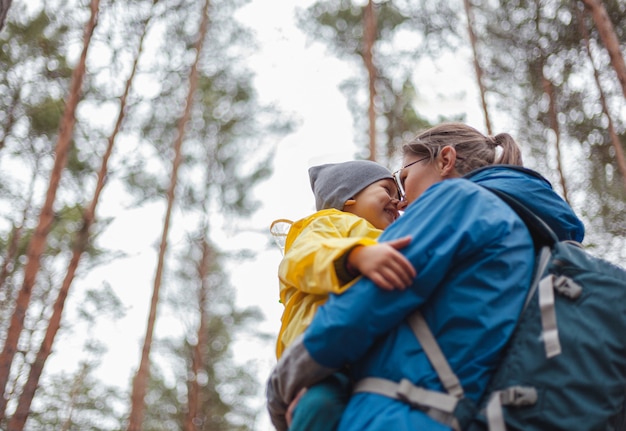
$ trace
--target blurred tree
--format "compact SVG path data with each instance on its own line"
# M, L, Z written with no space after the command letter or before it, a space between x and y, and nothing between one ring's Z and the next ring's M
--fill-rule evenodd
M525 147L527 165L535 168L560 185L560 190L585 221L588 228L586 244L597 247L597 252L617 262L625 262L626 224L623 216L626 205L626 194L607 124L609 116L623 151L625 144L626 120L622 115L625 101L611 65L609 56L602 46L597 28L579 11L583 9L582 2L535 1L513 0L497 3L481 2L474 5L478 34L485 48L482 52L486 86L496 99L498 109L514 122L518 139ZM615 34L622 45L626 43L624 28L626 12L623 2L612 0L603 3L614 24ZM588 36L583 35L580 19L585 19ZM594 61L591 65L588 45Z
M208 190L215 207L237 216L248 216L258 205L249 195L256 182L268 176L273 142L290 128L287 119L278 120L275 109L258 105L252 90L251 79L243 63L252 46L248 34L240 30L231 16L241 2L217 4L208 45L198 66L198 89L188 99L190 121L180 121L185 92L184 77L195 49L192 42L197 36L189 22L197 22L198 2L144 0L128 4L112 0L104 3L98 14L99 24L91 39L93 50L84 63L87 72L82 88L82 100L76 111L76 124L54 208L54 216L41 257L41 263L25 315L25 321L6 392L15 426L22 426L28 414L38 415L27 420L26 426L52 416L39 414L39 407L48 394L40 387L51 378L42 373L46 357L54 352L53 342L65 311L63 306L83 252L90 258L80 266L85 273L100 259L115 259L111 252L103 254L94 246L99 232L107 226L106 220L95 221L96 206L105 184L118 175L128 179L140 202L162 195L163 167L171 163L171 143L178 136L186 140L180 159L184 178L178 184L181 203L189 214L201 212L198 196ZM80 58L80 37L90 12L86 0L18 6L20 13L13 14L6 26L1 45L0 104L7 109L0 110L0 163L7 174L0 182L0 197L3 207L0 241L2 287L0 291L0 326L6 331L27 260L26 251L37 224L35 209L47 190L45 174L54 167L54 144L65 107L62 99L70 83L71 64ZM137 64L136 42L141 36L142 22L152 13L155 21L148 35L149 58ZM124 144L124 156L109 168L107 163L117 134ZM131 91L123 79L135 69L143 85ZM203 183L195 174L201 167L205 171ZM186 133L175 134L177 121ZM122 125L122 116L133 118ZM77 325L70 317L67 326ZM218 371L229 373L226 366Z
M66 20L60 18L52 23L44 9L31 14L27 13L26 6L18 3L15 16L19 21L9 21L0 36L0 104L3 108L0 112L0 160L3 164L3 178L0 184L0 201L5 209L0 216L12 227L3 237L9 240L1 249L2 263L0 274L1 314L2 334L6 334L9 311L12 307L17 285L22 282L17 276L22 268L26 245L23 240L24 231L32 225L35 208L39 195L40 183L52 159L52 150L63 108L61 88L67 88L71 72L61 51L64 41L71 36ZM16 177L8 166L16 165L27 174L22 178Z
M111 431L121 429L123 421L123 395L120 389L108 385L95 377L101 356L106 352L106 347L90 335L84 342L83 350L89 356L77 363L75 371L69 374L65 372L49 376L41 384L29 412L25 429L34 430L48 430L52 431L67 430ZM97 322L103 317L116 319L122 317L124 313L121 302L107 285L103 289L88 289L79 305L76 320L86 322L88 335L91 334ZM14 425L9 425L9 429L19 429Z
M194 34L190 27L190 17L198 17L198 3L180 5L176 12L168 15L164 32L168 34L166 55L154 59L156 64L148 66L155 82L162 83L157 97L149 102L154 108L143 105L135 106L144 138L164 168L173 157L173 167L169 184L164 184L161 169L147 170L142 157L128 161L128 184L140 202L167 195L166 215L159 250L159 256L149 319L140 367L134 382L133 409L130 416L129 429L138 429L145 425L139 414L139 404L143 402L150 361L149 359L160 291L165 275L168 225L173 219L175 206L181 206L187 219L213 214L212 207L237 218L250 214L256 207L256 202L250 198L250 189L269 174L269 164L272 154L269 142L289 129L288 122L278 120L274 109L259 106L251 86L250 77L241 61L245 56L242 51L250 48L248 36L231 17L237 5L230 2L207 2L201 16L204 22ZM190 67L181 66L180 59L190 59ZM210 405L195 406L195 409L211 409ZM173 149L168 147L168 139L175 143ZM184 70L192 70L188 76L184 75ZM180 85L188 80L190 85Z
M50 177L50 182L46 192L46 199L40 211L38 224L28 246L27 256L28 260L24 269L24 280L15 303L15 307L0 356L0 393L4 394L9 379L11 366L17 349L18 340L24 326L24 321L41 261L41 257L45 249L48 234L52 225L54 214L53 208L62 172L64 169L72 142L72 137L75 121L75 113L82 91L81 91L85 70L86 57L97 21L99 0L92 0L91 7L91 16L85 27L83 47L79 62L72 75L69 94L66 103L63 116L60 122L59 134L55 151L55 161ZM0 396L0 422L4 419L6 400L5 396Z
M82 213L81 228L76 232L73 244L72 255L64 278L53 307L53 311L40 347L33 362L30 367L28 378L19 397L17 406L9 424L10 429L20 430L24 427L45 363L50 355L55 338L60 327L64 306L82 256L87 250L89 246L91 228L95 221L96 210L108 171L108 162L112 152L115 141L125 117L126 101L134 78L151 15L142 22L144 28L139 41L139 48L123 93L120 100L120 107L115 126L107 141L108 143L102 159L100 168L97 174L97 181L94 193L90 203Z
M190 69L188 83L188 91L182 115L178 122L176 138L174 142L174 155L169 186L167 192L167 205L160 245L152 298L139 368L133 380L131 400L131 409L129 417L128 431L139 431L142 427L145 406L144 399L149 377L149 358L152 342L161 285L169 231L172 212L175 201L176 188L178 181L178 174L182 161L182 144L185 138L185 131L191 116L191 110L198 81L198 64L202 54L202 48L208 31L209 19L209 0L206 0L201 13L201 21L196 39L195 50L195 59Z
M377 71L373 59L374 51L374 47L377 37L377 19L375 10L373 0L369 0L364 8L363 19L363 60L368 73L369 93L368 113L369 139L369 160L376 160L376 112L375 108Z
M11 0L0 0L0 30L2 30L9 9L11 4Z
M171 424L168 429L189 431L212 430L252 430L257 412L251 406L252 397L257 394L258 384L254 376L254 368L249 364L237 364L232 354L231 345L237 333L242 331L256 333L249 327L261 318L257 309L240 310L235 307L233 292L228 286L228 278L222 269L225 256L219 252L206 236L208 230L203 221L196 235L188 237L183 250L176 260L177 266L167 302L172 308L172 319L183 326L183 337L170 339L161 345L162 359L159 363L172 362L174 389L164 383L153 387L147 397L147 406L144 427L163 421Z
M426 0L387 1L362 3L348 0L323 0L300 12L298 17L301 27L313 38L324 43L340 58L359 62L367 73L367 85L362 78L351 79L343 85L358 133L358 142L367 130L369 154L363 157L386 163L393 159L406 135L413 131L427 127L431 124L415 111L414 104L418 91L414 83L413 70L420 59L432 55L440 55L443 50L455 48L461 40L457 31L459 19L455 6L449 2ZM364 89L368 89L368 98L361 98Z
M577 8L580 30L587 53L589 57L589 62L592 68L595 81L602 106L602 110L607 119L608 131L615 154L616 163L621 174L624 184L626 190L626 157L619 138L616 131L614 121L608 106L607 99L605 95L599 73L594 61L591 46L589 34L583 11Z
M476 80L480 95L482 108L485 121L485 127L488 135L492 135L492 130L490 117L487 105L486 94L486 89L484 85L482 77L483 73L479 58L477 45L478 43L474 30L472 6L471 0L464 0L464 6L466 15L469 39L472 48L474 68L476 77Z
M28 426L24 429L43 431L69 431L73 430L90 431L119 431L122 421L119 409L123 395L119 389L105 384L94 376L98 363L83 362L79 365L79 369L72 375L58 375L50 376L40 388L28 420Z
M583 0L583 2L590 11L599 34L600 38L608 52L611 59L611 63L617 75L619 81L621 85L624 96L626 99L626 63L620 47L620 41L614 29L613 25L605 7L601 0Z

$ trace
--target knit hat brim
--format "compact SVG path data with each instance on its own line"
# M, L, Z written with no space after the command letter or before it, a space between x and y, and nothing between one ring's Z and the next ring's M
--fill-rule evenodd
M315 196L316 206L317 210L332 208L343 210L346 201L354 197L361 191L371 184L384 179L392 179L392 174L387 168L375 162L367 160L358 160L340 163L326 164L315 166L309 168L309 174L311 187Z

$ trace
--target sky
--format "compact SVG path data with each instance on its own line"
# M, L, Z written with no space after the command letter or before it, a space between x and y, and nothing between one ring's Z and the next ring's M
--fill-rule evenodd
M266 318L257 327L275 338L279 328L282 305L278 303L277 269L281 258L281 251L270 242L269 227L273 220L284 218L295 220L314 212L314 200L310 188L307 169L313 165L354 159L356 152L352 120L345 98L339 90L340 83L351 75L351 66L333 57L322 44L309 42L295 22L294 6L303 7L312 4L313 0L253 0L238 13L237 18L254 32L260 47L248 60L251 69L255 74L255 86L262 103L271 103L298 119L294 132L277 142L272 177L250 191L253 198L261 201L261 207L252 218L234 225L217 214L213 232L213 240L226 251L236 251L245 248L255 251L255 257L244 262L230 262L229 277L237 295L237 305L241 307L257 306ZM154 279L157 256L156 244L161 233L164 211L162 204L151 205L138 209L124 209L124 192L120 185L110 184L103 194L98 216L115 218L100 239L102 247L124 250L128 256L91 270L82 284L100 285L105 281L109 283L126 308L126 317L94 331L109 346L99 371L105 381L125 389L138 366ZM482 130L482 120L469 55L442 56L436 64L426 63L419 67L419 90L423 101L416 108L434 122L439 115L466 114L468 123ZM264 383L275 361L274 342L262 342L246 336L238 338L234 347L235 360L240 363L247 363L256 370L259 382ZM79 338L70 333L64 336L65 353L80 352L82 345ZM254 431L272 430L263 407ZM167 330L166 317L159 315L155 336L162 337ZM56 355L50 368L63 368L65 356ZM264 402L261 393L255 404L262 408Z

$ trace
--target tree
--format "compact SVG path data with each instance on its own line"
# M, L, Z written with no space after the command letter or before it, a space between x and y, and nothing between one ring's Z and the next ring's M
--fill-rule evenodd
M43 371L47 356L54 357L58 336L77 323L65 314L75 311L63 306L72 296L71 281L92 269L91 265L105 259L114 259L117 255L94 246L99 234L108 224L94 215L105 185L119 176L127 178L131 186L143 181L139 203L164 193L162 169L153 171L137 161L163 166L171 164L171 143L175 140L181 109L172 109L185 100L184 67L194 49L188 27L199 3L145 0L118 8L119 2L107 2L98 14L99 23L92 38L90 53L85 62L86 72L63 177L59 180L54 216L41 257L41 263L27 309L23 329L5 393L11 407L7 411L13 426L39 424L54 417L41 413L49 393L40 388L53 379ZM27 167L31 179L19 172L0 181L1 217L10 223L1 225L0 248L3 288L0 292L3 318L17 300L17 285L21 283L27 248L37 224L32 211L48 186L42 177L54 167L53 150L63 111L62 95L69 86L73 60L69 60L76 51L76 40L88 9L78 1L47 4L13 14L6 27L0 57L3 67L0 73L0 103L7 107L0 112L0 163ZM193 97L182 148L179 205L198 215L199 192L209 191L213 204L238 217L249 215L258 204L249 195L251 188L270 173L271 143L288 129L284 120L277 121L274 109L257 105L249 74L242 65L246 50L252 49L247 34L231 23L236 2L216 4L204 57L198 68L198 88ZM149 7L154 5L154 24L148 34L150 50L166 43L163 55L148 56L137 64L136 43ZM164 84L155 92L144 93L145 87L129 89L129 81L121 81L135 70L140 81ZM109 160L116 135L123 144L124 156ZM70 417L90 416L88 405L69 402L76 407ZM69 419L51 426L57 430L73 422ZM203 184L198 183L197 169L205 171ZM236 404L225 404L229 410L238 411ZM117 111L117 119L111 117L112 105ZM0 324L6 328L8 319L2 318ZM228 373L227 366L216 372ZM122 125L122 115L130 120ZM172 226L177 214L172 210ZM138 151L127 150L135 144Z
M174 202L191 219L210 213L210 207L214 205L238 218L251 213L257 204L249 195L250 188L269 174L268 163L272 154L267 144L275 136L285 131L285 123L276 119L273 110L258 106L247 74L238 62L241 57L240 38L246 43L246 34L240 31L230 17L232 6L226 3L206 3L205 19L211 18L211 25L203 24L205 33L189 35L189 17L196 13L192 3L168 17L168 53L172 58L160 58L152 71L164 77L158 81L165 83L159 97L150 103L157 106L180 106L179 98L185 96L184 113L176 120L170 110L149 110L151 116L141 119L143 136L165 164L174 156L174 169L168 186L163 188L161 178L144 171L141 159L135 166L131 160L128 184L139 196L139 202L158 197L164 190L168 197L164 227L161 238L155 286L140 368L135 378L132 409L128 429L147 425L137 414L138 405L146 399L145 391L147 379L141 384L140 377L149 375L149 352L152 348L151 334L157 324L156 309L161 281L167 279L164 263L168 226L174 215ZM197 43L206 41L205 52L197 47L192 51L194 60L190 90L183 96L178 85L167 85L172 82L183 82L177 60L190 56L189 37L194 37ZM178 133L173 136L176 143L174 152L164 144L172 134L172 126L176 122ZM182 220L178 226L188 225ZM178 201L174 201L175 191Z
M617 134L612 116L610 112L606 97L603 88L598 70L594 63L590 41L589 33L585 21L585 17L578 7L578 20L580 24L580 29L591 66L593 69L593 73L602 106L602 110L608 121L608 131L611 143L614 149L616 162L624 182L624 188L626 191L626 158L621 143Z
M0 30L2 30L9 9L11 5L11 0L0 0Z
M368 2L364 6L348 0L326 0L315 3L298 17L302 28L313 38L326 44L338 57L362 64L367 74L367 85L361 76L349 80L341 87L348 98L358 136L363 136L365 130L369 130L369 158L388 162L396 156L399 146L409 132L429 126L429 122L415 111L414 104L419 89L414 83L413 70L419 59L456 45L460 40L457 30L458 17L452 6L446 2L436 2L427 0L394 2ZM367 89L367 97L362 99L363 89ZM361 119L368 118L368 125ZM379 146L373 154L373 146Z
M0 355L0 391L4 392L9 379L10 370L17 347L18 340L23 328L24 320L39 267L41 256L46 245L46 241L54 216L53 206L61 175L66 163L71 144L71 139L75 122L75 112L81 93L81 89L85 72L85 62L90 43L96 24L99 4L99 0L91 0L91 16L85 27L85 34L83 44L83 50L78 64L73 74L69 93L63 117L60 124L58 141L57 142L55 163L51 174L45 202L40 212L39 221L29 245L27 254L28 260L24 272L24 281L15 304L14 310L2 353ZM0 400L0 421L4 416L6 405L6 399L2 396Z
M376 112L375 108L376 90L377 71L373 61L374 51L374 45L377 38L377 19L373 1L369 0L364 10L363 17L363 60L368 73L369 91L368 117L369 129L369 160L376 160Z
M620 43L614 29L610 18L602 1L600 0L583 0L584 4L591 12L594 21L598 29L601 39L610 55L611 61L621 85L624 96L626 99L626 64L620 48Z
M486 90L482 78L483 72L480 64L477 47L477 39L473 27L472 6L470 0L464 0L464 5L467 21L469 40L472 48L473 56L473 60L477 85L479 89L487 134L491 135L492 133L491 121L487 107L486 94Z
M53 309L44 337L34 362L31 365L28 377L21 394L14 414L9 423L10 429L15 430L23 429L45 364L51 352L55 337L59 329L63 311L67 296L75 276L81 258L88 248L91 227L94 223L97 205L104 186L108 170L108 162L112 152L115 141L125 117L126 102L137 68L137 64L142 50L142 46L150 16L144 22L144 30L140 39L139 49L120 101L120 109L114 129L109 137L108 142L97 177L97 182L91 202L82 215L81 227L76 234L72 256L56 300Z
M620 175L613 175L620 170L612 146L607 125L607 118L612 118L616 136L622 136L626 127L622 118L610 112L619 112L624 101L619 84L614 78L610 64L610 58L602 47L597 29L585 24L589 31L588 39L595 65L590 67L586 38L580 31L582 15L577 12L580 4L544 0L540 1L506 1L493 8L485 3L474 7L479 34L485 48L482 52L486 86L496 96L498 109L514 121L518 141L524 144L526 164L540 171L551 180L561 184L560 191L566 194L574 209L583 217L587 225L586 244L616 261L624 258L623 249L625 226L619 215L626 199L626 193ZM622 39L626 36L622 29L626 13L620 2L604 2L608 13L616 24L615 28L617 37ZM595 69L603 85L601 89L595 83ZM561 178L567 181L568 187L564 188ZM601 90L606 98L603 104ZM556 153L557 141L560 155ZM560 169L557 161L562 158Z
M58 431L76 429L94 431L107 431L120 430L122 423L122 416L120 407L124 402L122 391L99 380L95 375L103 354L107 349L97 340L89 337L84 341L83 350L88 356L79 362L75 370L70 373L63 372L46 377L39 389L29 412L27 425L27 429ZM104 317L116 319L124 315L119 298L114 295L108 285L101 289L89 289L79 304L79 312L76 317L77 321L85 322L87 326L87 333L91 333L98 321ZM17 429L10 425L10 429Z
M189 87L184 112L179 122L177 138L174 144L174 157L170 179L170 185L167 192L167 207L159 251L159 256L154 283L154 287L147 327L142 353L140 365L134 380L131 401L131 409L128 428L129 431L137 431L141 429L144 412L144 404L145 390L149 374L149 357L152 341L161 284L171 216L174 203L179 170L182 160L182 144L185 137L185 128L188 124L198 81L198 64L202 54L202 49L208 29L209 19L209 0L205 1L201 16L201 21L195 47L196 55L189 74Z
M176 260L176 273L166 303L171 307L174 320L183 324L183 337L170 339L161 343L162 360L158 362L172 364L174 386L165 382L154 386L148 405L144 427L164 420L171 424L169 429L192 430L244 430L252 428L256 413L248 406L249 400L256 392L258 385L253 376L253 370L249 364L236 364L230 346L237 332L243 331L255 333L248 327L259 320L258 310L252 309L241 310L234 306L232 291L228 287L228 278L222 269L225 256L219 252L206 236L209 230L205 219L199 223L197 234L189 237ZM163 411L171 412L164 418Z

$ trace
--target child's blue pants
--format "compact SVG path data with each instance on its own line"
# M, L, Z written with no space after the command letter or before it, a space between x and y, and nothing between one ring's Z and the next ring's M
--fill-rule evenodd
M308 389L299 401L294 411L291 425L288 431L332 431L336 429L341 417L350 397L351 391L351 386L348 378L344 373L337 372Z

